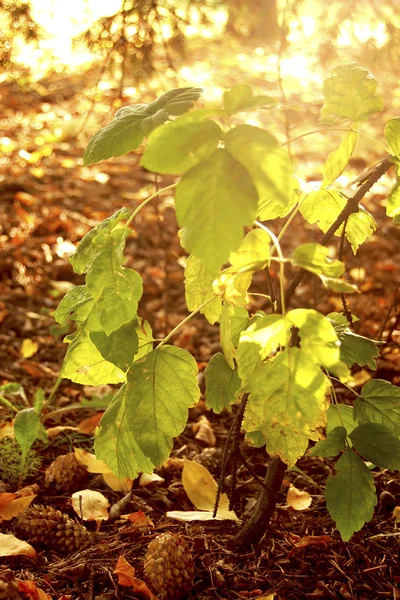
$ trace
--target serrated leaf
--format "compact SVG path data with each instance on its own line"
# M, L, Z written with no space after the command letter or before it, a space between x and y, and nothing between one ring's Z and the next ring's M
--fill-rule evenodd
M234 308L230 305L226 303L223 303L222 310L219 318L220 326L220 344L224 354L226 360L232 371L235 367L234 358L236 351L232 341L231 323L231 319L234 313Z
M400 154L400 119L398 116L387 121L385 127L384 132L390 155L398 157Z
M219 141L223 135L221 128L213 121L207 120L189 123L178 119L155 130L150 136L140 164L149 170L164 174L182 174L200 162L210 157L217 148Z
M259 367L251 379L251 391L246 409L244 427L247 432L260 431L264 438L267 451L271 456L278 456L291 467L306 451L309 439L314 433L326 409L326 400L325 396L326 386L325 378L321 370L305 352L295 347L289 347Z
M257 210L257 193L246 170L223 149L219 149L207 160L203 161L184 174L177 187L175 200L178 223L183 228L182 241L184 247L200 258L209 269L217 269L229 258L229 254L238 248L243 237L244 227L253 224Z
M213 297L215 298L200 311L204 315L210 324L214 324L218 319L222 308L222 302L221 298L215 296L212 286L214 280L218 275L219 271L207 268L199 258L191 254L187 259L185 271L185 293L186 303L189 311L194 311L202 304Z
M384 468L400 470L400 439L389 430L386 426L375 423L363 423L354 429L350 436L354 446L359 453L366 459L374 464Z
M365 523L371 520L377 500L373 477L363 461L350 449L345 451L335 466L337 474L328 478L325 490L325 498L328 510L340 533L344 542L348 541L353 533L361 529Z
M242 272L234 267L226 268L213 283L212 289L218 296L228 303L241 308L249 302L247 291L251 283L253 272Z
M353 62L336 68L332 71L331 76L324 81L323 92L325 97L325 101L321 111L322 121L332 122L332 118L349 119L356 122L365 120L373 114L382 110L383 106L383 98L375 94L377 85L376 81L366 69Z
M330 289L336 292L341 293L353 293L358 291L356 286L345 281L341 279L326 277L322 275L320 277L321 281L325 288Z
M135 360L138 360L153 350L153 343L152 343L154 339L152 334L152 330L150 324L146 320L139 318L138 320L138 324L136 328L136 333L138 337L138 351L135 356Z
M328 433L326 439L320 441L311 449L310 454L312 456L317 456L326 458L333 457L337 456L345 447L346 434L346 429L341 426L337 426Z
M262 263L266 263L270 256L270 237L266 231L259 229L255 229L247 233L240 245L237 251L230 253L229 261L235 269L250 268L256 264L257 268L261 268Z
M341 359L350 367L357 363L360 366L366 366L375 371L377 367L375 359L379 356L379 350L375 341L360 335L355 334L348 328L338 335L341 344L340 349L340 353Z
M131 213L129 210L123 207L111 216L98 224L84 236L78 245L76 250L69 260L76 274L81 274L87 271L91 265L93 261L101 251L101 246L98 248L98 240L103 238L100 236L96 237L103 232L112 232L121 221L128 219Z
M344 171L354 151L360 134L356 131L350 131L344 134L338 148L329 154L327 159L323 167L323 181L320 187L326 187L332 184Z
M26 457L33 443L36 439L38 435L40 421L38 414L34 408L28 408L20 411L17 414L14 421L14 435L21 449L22 457Z
M396 181L396 183L392 189L389 194L387 203L386 212L387 216L392 217L395 224L400 224L400 183Z
M127 370L133 361L134 357L138 350L137 322L134 320L121 326L120 328L112 332L108 335L103 331L95 331L90 333L90 338L104 359L113 364L123 371Z
M329 259L329 249L317 243L307 243L299 245L295 250L291 261L293 265L303 268L319 276L321 275L330 278L335 278L340 277L343 273L345 268L343 263L336 259Z
M353 407L343 404L335 404L329 406L326 417L327 417L326 431L328 436L336 427L344 427L348 435L353 431L358 424L357 418L354 412ZM350 445L352 445L350 441Z
M223 354L217 352L210 360L204 372L206 387L205 396L207 405L216 413L220 413L223 409L233 403L238 399L241 382L238 374L237 369L232 369L227 362Z
M85 285L75 286L69 290L64 297L63 297L53 315L56 322L62 325L66 325L69 319L71 319L79 323L85 321L92 309L94 302Z
M242 331L247 327L249 320L249 315L246 309L242 307L234 307L233 312L230 317L230 323L231 339L234 346L236 348L239 342L239 338Z
M384 380L379 379L375 379L368 382L363 386L361 394L355 401L354 409L355 415L362 424L370 422L384 425L397 436L400 436L400 388L397 387Z
M173 444L173 438L181 433L187 422L188 408L196 403L199 397L199 389L197 383L197 363L189 353L179 348L171 346L161 346L133 364L127 373L127 382L119 391L100 421L99 431L95 441L96 456L107 464L114 473L120 477L136 477L139 470L148 473L168 458Z
M350 243L354 254L356 254L360 245L361 245L372 236L374 232L377 228L377 224L373 216L360 205L358 212L351 214L348 219L346 226L346 238Z
M346 199L337 191L330 188L327 189L321 188L319 190L308 193L303 196L300 203L299 211L307 222L311 224L316 223L323 232L327 231L334 222L346 204Z
M271 219L286 216L297 202L293 197L292 169L289 156L285 150L279 146L275 138L265 130L249 125L239 125L226 133L224 139L225 147L230 154L246 168L259 195L258 215L261 220Z

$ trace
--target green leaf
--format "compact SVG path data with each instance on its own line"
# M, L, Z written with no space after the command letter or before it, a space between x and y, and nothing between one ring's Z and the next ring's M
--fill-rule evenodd
M95 331L90 333L90 338L104 359L115 365L123 371L126 371L132 363L135 355L138 350L137 320L125 324L108 335L103 331Z
M297 202L293 195L293 184L291 164L289 156L285 150L279 146L275 138L265 130L249 125L239 125L226 133L224 140L226 150L247 169L256 188L259 196L258 215L261 220L272 219L285 216L289 213Z
M138 318L138 324L136 328L136 333L138 337L138 351L135 356L136 361L143 357L149 353L153 350L153 343L152 343L154 339L152 334L152 330L150 325L145 319Z
M360 134L356 131L350 131L343 135L341 142L338 148L329 154L327 159L323 167L323 181L320 187L326 187L332 184L344 171L354 151Z
M345 268L343 263L336 259L329 259L329 249L317 243L307 243L299 245L295 250L291 261L293 265L303 268L319 276L322 275L329 278L336 278L341 276L344 272Z
M385 426L396 435L400 437L400 388L380 379L375 379L367 382L362 389L361 396L356 399L354 407L354 411L361 424L370 422L383 425Z
M224 302L223 304L221 313L219 318L220 326L220 344L224 354L226 360L232 371L235 367L234 357L236 352L232 341L231 320L234 314L234 308L230 305Z
M277 350L279 346L288 346L288 324L281 315L273 314L259 318L241 333L237 350L236 359L238 363L239 375L245 388L251 383L254 373L264 359Z
M348 541L353 533L361 529L365 523L371 520L377 500L373 477L363 461L350 449L345 451L336 464L337 475L328 477L325 492L325 498L328 510L340 533L344 542Z
M63 297L53 315L56 322L65 326L70 318L78 323L85 321L92 309L94 302L85 285L75 286L68 290L65 296Z
M351 367L355 364L362 366L366 366L375 371L377 367L375 359L379 356L379 350L375 341L366 337L355 334L349 328L339 334L339 339L341 344L340 349L340 354L341 360Z
M247 294L247 291L251 283L253 272L240 272L234 267L226 268L213 283L213 292L230 304L239 307L244 307L249 301Z
M353 409L353 407L343 404L333 404L335 405L330 405L327 411L327 418L326 431L328 436L336 427L344 427L348 435L351 433L358 424L357 418Z
M223 133L219 126L213 121L207 120L189 123L178 120L168 123L152 132L141 160L141 165L149 170L164 174L182 174L198 163L210 157L217 148Z
M398 116L387 121L384 131L385 136L388 146L389 152L392 156L399 157L400 153L400 119Z
M219 274L218 270L212 270L206 267L200 259L191 254L187 259L185 271L185 294L187 306L189 311L195 311L201 304L214 297L200 312L205 315L210 324L214 324L218 320L222 307L222 302L221 298L215 296L212 286L214 280Z
M238 399L241 382L236 369L234 371L228 364L223 354L217 352L210 360L204 372L206 386L205 395L207 404L215 413L219 413L226 407L233 403Z
M320 278L325 288L330 289L336 292L341 293L353 293L357 291L357 287L356 286L345 281L341 279L326 277L321 274Z
M331 76L324 81L323 92L325 100L321 113L322 118L322 122L335 122L336 118L345 119L349 119L356 122L366 120L373 114L383 109L383 98L375 94L377 85L376 81L366 69L353 62L336 68L332 71Z
M386 426L375 423L363 423L353 430L350 436L354 446L359 453L370 462L383 468L394 469L400 469L400 439L391 432Z
M346 429L341 426L336 427L328 434L326 439L320 441L311 449L310 454L312 456L317 456L325 458L335 457L343 450L345 446L346 434Z
M320 188L319 190L303 195L300 204L299 211L307 222L311 224L317 223L319 228L325 233L336 219L346 204L346 200L341 193L330 188L326 189Z
M170 90L149 104L136 104L121 108L116 112L115 117L108 125L98 131L90 140L84 155L84 165L88 166L108 158L121 156L139 147L145 135L149 134L154 128L162 124L171 116L181 115L193 106L193 102L199 98L202 92L202 88L185 88Z
M254 265L261 269L260 264L266 263L270 257L270 238L266 231L259 229L254 229L249 232L242 241L238 250L230 254L229 261L235 269L246 268L250 268Z
M100 223L86 234L79 243L73 256L69 259L75 273L81 274L87 271L96 257L101 253L102 249L101 243L103 238L102 235L105 232L111 233L122 220L127 220L131 213L129 210L123 207L114 214Z
M105 461L112 471L120 477L135 477L139 471L150 472L154 466L158 466L167 459L172 448L173 438L181 433L186 425L189 407L194 405L198 401L199 393L197 382L197 363L188 352L174 346L161 346L132 365L128 372L127 381L115 397L101 420L95 443L96 456Z
M91 340L89 336L90 329L88 325L84 325L83 327L72 335L67 337L65 341L70 342L62 367L61 373L61 377L67 378L77 383L95 386L105 384L117 384L125 381L125 373L113 364L104 359Z
M230 324L231 336L232 342L235 348L238 346L240 335L243 330L247 327L249 320L249 315L246 309L242 307L234 307L233 313L230 317Z
M15 437L21 449L23 459L26 457L33 443L38 436L39 426L40 422L38 412L33 408L28 408L18 412L14 421L14 431Z
M243 427L247 432L260 431L265 439L267 452L272 456L278 456L291 467L306 452L309 438L315 434L315 430L320 424L326 409L326 380L318 365L301 349L294 347L288 347L274 358L270 359L257 369L251 380L249 397Z
M231 115L231 114L242 111L264 106L273 106L277 104L277 99L263 95L254 96L250 86L243 84L238 84L229 90L224 92L223 97L223 102L225 109L225 114Z
M390 192L388 198L386 212L387 216L392 217L395 224L400 224L400 183L398 180Z
M370 213L364 209L360 204L359 206L359 211L350 215L346 225L346 238L350 243L354 254L356 254L359 247L361 245L372 236L377 227L377 223Z
M200 258L209 269L217 269L228 259L231 252L237 250L243 237L243 228L253 223L257 213L257 193L246 170L223 149L217 149L211 157L195 166L184 174L177 187L175 200L178 223L184 229L182 239L183 246Z

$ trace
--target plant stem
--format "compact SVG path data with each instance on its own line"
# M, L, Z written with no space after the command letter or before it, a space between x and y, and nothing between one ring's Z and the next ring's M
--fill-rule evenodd
M13 412L18 413L18 409L17 408L13 406L13 404L7 400L4 396L0 395L0 402L2 403Z
M335 131L352 132L357 133L363 137L375 143L381 147L386 153L390 153L388 149L385 145L366 134L360 131L350 128L330 127L323 128L307 132L294 137L282 143L281 146L289 145L292 142L305 137L309 135L320 133L324 133L328 131Z
M280 259L280 299L282 315L285 315L285 303L284 282L285 284L284 277L284 264L285 260L282 253L279 241L273 232L268 228L264 225L257 221L255 221L255 225L267 232L274 244L274 246Z
M190 320L197 314L207 305L218 296L216 294L201 304L197 309L192 312L184 319L173 329L171 331L167 336L163 338L159 345L156 347L158 348L166 344L173 335L185 324Z
M175 183L158 190L142 202L139 205L134 211L128 219L125 225L127 228L133 220L142 209L152 200L156 197L163 193L176 187L177 187L178 183Z

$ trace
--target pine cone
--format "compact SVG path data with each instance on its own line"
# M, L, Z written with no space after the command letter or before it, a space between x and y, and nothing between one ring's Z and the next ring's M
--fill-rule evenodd
M160 599L167 600L177 600L185 597L193 589L194 575L194 562L189 548L183 537L178 534L164 533L159 536L150 543L144 561L144 571L146 580Z
M89 531L72 518L51 507L40 505L29 506L22 514L18 516L15 526L16 533L29 542L43 546L64 554L72 553L87 546L90 542L91 538Z
M67 493L76 491L82 488L86 483L88 476L88 472L86 466L80 463L73 452L60 456L52 462L45 472L45 483L47 487L51 487L57 491Z

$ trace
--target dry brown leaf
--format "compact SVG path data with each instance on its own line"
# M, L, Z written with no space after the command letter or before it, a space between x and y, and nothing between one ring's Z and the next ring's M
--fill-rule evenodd
M14 422L12 421L2 421L4 422L0 422L0 440L5 438L6 437L14 437Z
M94 520L99 528L103 520L108 520L109 516L108 511L109 503L106 497L99 492L87 489L76 492L72 495L72 505L76 513L85 521Z
M400 522L400 506L396 506L393 510L393 511L392 515L395 520L395 524L396 523Z
M142 487L146 487L154 483L162 483L166 480L161 477L155 473L148 474L144 473L143 472L140 476L139 481L139 486Z
M76 427L70 426L55 426L45 430L49 438L52 438L57 436L61 433L65 431L74 431L76 432L80 430Z
M205 415L201 415L196 423L192 424L192 429L195 434L195 439L204 442L210 446L214 447L216 444L216 437L213 430L212 426L210 422Z
M0 556L15 556L22 555L27 556L33 558L36 556L36 552L34 548L28 543L17 538L12 534L6 534L0 533Z
M32 501L35 497L35 495L26 496L17 498L15 493L0 493L0 522L4 520L10 520L14 517L20 514Z
M299 490L292 485L291 484L287 493L287 504L292 508L299 511L304 510L310 507L312 500L311 496L308 492Z
M31 484L33 485L26 486L15 492L15 496L16 498L20 498L30 496L34 496L38 494L40 489L38 484Z
M18 587L18 591L28 596L30 600L52 600L51 596L45 593L42 589L37 587L36 582L29 580L23 581L21 580L17 582Z
M120 556L118 559L114 573L114 574L118 576L118 584L122 586L128 587L132 587L134 592L138 594L142 594L146 596L151 600L158 600L158 597L153 594L149 589L145 583L139 579L135 578L135 570L133 566L129 564L123 556Z
M90 434L94 433L95 430L98 425L99 422L104 413L105 412L101 412L94 415L79 422L77 427L80 432L84 434Z
M154 524L152 520L148 517L147 517L143 511L136 511L138 512L131 513L127 515L122 515L121 518L127 520L133 524L135 529L142 530L154 529Z

